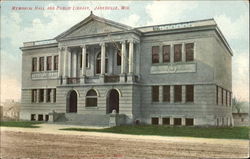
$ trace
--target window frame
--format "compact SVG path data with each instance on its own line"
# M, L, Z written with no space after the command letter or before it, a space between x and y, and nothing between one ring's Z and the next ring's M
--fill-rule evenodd
M163 45L162 48L162 62L165 63L170 63L171 61L171 45L169 44L167 45ZM166 47L169 47L169 51L167 55L167 51L166 53L164 48ZM165 58L163 57L168 56L167 60L165 60Z
M162 88L162 96L163 100L162 98L163 102L165 102L170 103L171 97L171 86L169 85L163 85Z
M47 56L46 59L46 69L47 71L51 71L52 69L52 56Z
M195 43L193 42L187 42L189 43L185 43L185 58L186 62L189 62L194 61L194 56L195 52L194 54L195 48L194 50L195 46ZM191 50L192 52L191 57L193 58L189 59L190 55L187 54L189 54L187 49L187 45L191 45L190 44L194 45L192 46L192 50Z
M38 58L36 57L32 57L32 72L34 72L38 71L37 68L37 62Z
M96 90L92 89L91 89L87 91L85 98L85 107L88 108L98 107L98 95ZM94 103L95 101L95 104L93 105L89 105L89 101L95 99ZM92 90L95 94L96 95L88 95Z
M160 54L159 56L160 52L160 46L154 45L153 47L152 45L151 52L151 62L152 64L156 64L160 63ZM155 52L154 53L154 48L155 48L159 49ZM156 60L155 58L156 56Z
M182 85L174 85L174 103L181 103L182 101ZM179 86L181 88L179 89L180 91L181 92L177 93L176 88L177 90ZM177 96L177 95L180 95L178 99Z
M45 58L43 57L39 57L39 71L45 71L44 62L45 62Z
M186 95L186 102L189 103L194 103L194 85L187 85L185 86L186 88L186 93L185 91ZM190 90L188 91L189 90L187 89L192 89L192 94L188 94L190 93ZM189 97L193 99L190 100L188 99ZM190 87L191 88L189 88L189 87ZM193 97L190 97L191 96Z
M59 68L59 56L57 55L55 55L53 61L54 59L54 65L53 68L54 66L53 70L58 70Z
M182 62L182 52L183 52L182 48L182 44L178 43L179 44L175 44L173 45L174 49L173 48L174 54L173 52L174 56L174 62ZM179 46L180 46L180 53L179 56L180 54L179 58L177 55L178 55L176 52L176 47Z
M151 86L151 93L152 99L151 97L152 102L159 102L159 86ZM155 90L153 89L157 89L157 91ZM155 96L156 91L157 93ZM156 98L156 96L157 96L157 97Z

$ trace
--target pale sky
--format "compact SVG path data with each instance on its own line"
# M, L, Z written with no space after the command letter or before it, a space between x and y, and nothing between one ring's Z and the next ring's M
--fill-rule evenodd
M139 26L165 24L176 22L181 22L205 19L214 18L230 45L234 53L233 60L233 95L244 100L249 101L249 4L247 0L242 1L221 1L217 2L211 1L140 1L132 2L128 1L122 2L114 1L104 2L92 1L88 2L77 1L73 2L65 1L51 1L47 2L41 1L5 2L1 2L1 101L8 99L12 99L19 100L21 96L21 52L19 48L23 42L37 40L51 39L68 29L85 18L90 14L91 9L95 15L135 27ZM89 7L89 10L47 10L48 6L61 7ZM124 6L130 8L123 10L94 10L99 6ZM12 10L13 7L31 7L33 10ZM34 10L34 7L43 8L46 10Z

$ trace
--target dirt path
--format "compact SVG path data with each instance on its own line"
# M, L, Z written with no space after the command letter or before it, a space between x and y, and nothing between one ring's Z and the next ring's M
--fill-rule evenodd
M86 132L62 131L57 129L69 126L43 124L41 128L36 129L22 128L1 128L1 156L3 159L8 158L28 158L51 159L90 158L98 159L105 158L182 158L247 158L249 146L247 140L235 140L190 138L186 137L169 137L149 136L125 135L104 133Z

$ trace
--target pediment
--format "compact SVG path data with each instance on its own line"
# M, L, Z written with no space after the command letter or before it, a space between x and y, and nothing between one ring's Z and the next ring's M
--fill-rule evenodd
M66 36L67 37L75 37L88 35L99 34L110 32L113 32L122 31L122 29L115 27L105 23L100 22L93 20L91 21L86 24L75 30L71 33Z
M90 35L94 35L112 32L117 32L124 31L132 29L133 28L116 22L99 17L92 14L90 16L84 19L84 20L70 28L70 29L57 36L55 39L59 40L60 39L64 39L76 37L81 37Z

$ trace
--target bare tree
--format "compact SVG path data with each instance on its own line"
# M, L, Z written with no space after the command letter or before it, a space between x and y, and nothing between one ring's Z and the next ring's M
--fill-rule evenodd
M237 113L239 114L240 113L243 106L244 102L239 99L240 98L233 97L232 101L232 105L235 110L236 108Z

